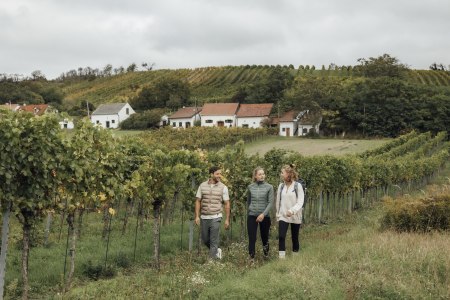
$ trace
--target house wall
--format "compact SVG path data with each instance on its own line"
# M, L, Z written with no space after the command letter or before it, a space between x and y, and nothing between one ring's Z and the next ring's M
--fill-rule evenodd
M319 133L319 125L314 125L316 126L310 125L298 125L298 136L303 136L310 132L314 127L316 133ZM306 131L306 132L303 131L307 130Z
M248 125L248 128L260 128L261 126L261 121L262 121L266 118L264 117L238 117L237 120L237 127L244 127L244 125Z
M135 113L131 106L127 103L117 114L105 115L91 115L91 122L94 124L98 124L103 127L105 128L118 128L120 123L127 119L131 115ZM109 127L107 125L108 121L109 123Z
M311 125L299 125L298 128L298 136L303 136L309 133L309 131L314 127Z
M72 129L74 128L74 124L73 121L64 120L59 122L61 130L62 129Z
M185 118L169 119L169 125L174 128L187 128L186 123L190 123L190 126L188 127L193 127L194 125L195 117L190 117L192 118Z
M224 122L224 127L234 127L236 126L236 119L235 115L231 116L212 116L202 115L201 118L201 126L208 127L217 127L219 122L221 121ZM225 120L230 120L233 122L229 123L226 123ZM207 121L209 120L213 121L209 123L205 122Z
M95 125L99 124L98 125L104 127L102 128L118 128L119 124L119 115L117 114L115 115L91 115L91 122ZM109 127L107 125L108 121L109 123Z
M129 116L135 113L135 112L129 104L128 103L119 111L118 116L119 114L119 123L122 122L128 118L129 118ZM128 108L128 112L127 110Z
M297 130L296 122L292 121L293 122L280 122L279 125L279 135L282 136L287 136L288 128L289 130L289 135L290 137L294 136L295 132L296 128Z

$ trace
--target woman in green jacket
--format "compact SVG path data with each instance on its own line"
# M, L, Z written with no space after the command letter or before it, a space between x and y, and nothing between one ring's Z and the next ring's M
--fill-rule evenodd
M251 261L253 261L255 254L255 248L258 224L260 228L261 241L262 240L264 256L267 258L269 253L269 233L271 222L269 213L273 205L274 197L274 191L273 186L264 181L265 179L265 173L263 168L257 167L253 172L253 183L248 186L247 191L247 200L248 210L247 225L249 241L249 253Z

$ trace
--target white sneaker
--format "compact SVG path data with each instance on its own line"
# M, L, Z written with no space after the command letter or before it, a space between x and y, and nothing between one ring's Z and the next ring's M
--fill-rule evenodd
M279 251L279 258L281 259L285 259L285 251Z
M221 248L218 248L217 250L217 254L216 255L218 259L222 259L222 252Z

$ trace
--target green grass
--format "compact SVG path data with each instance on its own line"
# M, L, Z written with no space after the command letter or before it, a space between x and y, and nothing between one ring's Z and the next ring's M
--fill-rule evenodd
M259 255L254 266L246 262L246 243L235 243L224 249L225 259L219 263L207 263L199 256L185 252L166 259L163 268L160 273L150 268L137 268L110 280L101 280L74 288L65 298L70 299L121 299L192 298L207 299L218 298L241 299L382 299L448 299L450 292L448 288L450 281L450 256L448 252L450 245L450 235L446 233L434 233L429 235L409 233L401 234L389 231L383 233L379 229L379 220L383 213L380 203L371 210L357 213L333 224L318 226L309 226L301 230L302 251L294 257L290 252L286 260L276 259L276 241L273 233L271 240L271 261L263 261ZM261 251L258 244L257 256Z
M340 155L358 153L378 147L390 140L388 139L355 140L349 139L318 139L296 138L290 137L270 136L265 139L261 139L251 143L246 143L245 147L245 151L248 155L252 155L258 153L262 155L274 148L296 151L306 156L317 155L323 155L327 154L334 155Z

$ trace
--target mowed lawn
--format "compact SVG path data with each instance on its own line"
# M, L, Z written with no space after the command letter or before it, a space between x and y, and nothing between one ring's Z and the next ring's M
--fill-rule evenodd
M378 147L390 140L391 139L317 139L297 138L287 137L271 136L245 145L245 152L250 155L258 153L262 155L274 148L296 151L306 156L317 155L324 155L328 154L333 155L340 155L364 152L364 151Z

